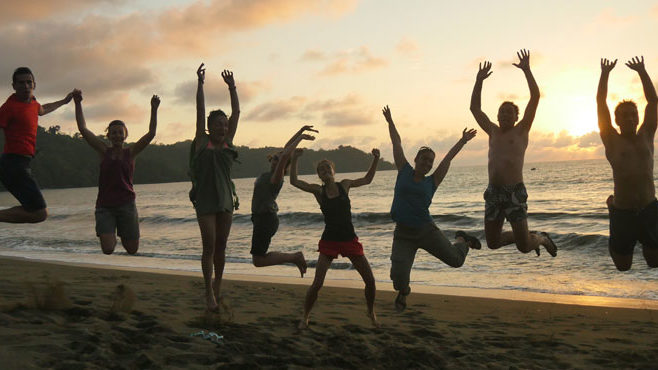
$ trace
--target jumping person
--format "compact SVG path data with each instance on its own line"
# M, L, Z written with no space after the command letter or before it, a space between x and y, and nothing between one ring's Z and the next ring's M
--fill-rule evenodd
M261 174L255 181L251 206L253 229L251 252L254 266L260 267L290 263L296 264L302 277L306 272L307 266L306 261L302 252L291 253L273 252L268 252L271 239L278 229L279 221L277 214L278 210L276 199L283 185L284 175L293 151L302 140L314 140L313 136L303 133L306 131L319 132L306 124L286 143L283 150L269 157L270 165L270 171Z
M297 161L302 152L299 148L293 153L290 176L290 183L301 190L314 194L324 216L325 226L319 245L319 253L314 280L307 292L305 299L303 316L298 327L303 329L308 327L310 314L319 292L324 282L326 274L332 262L339 254L344 257L348 257L362 278L365 284L365 295L367 306L367 314L374 326L379 326L374 308L376 289L375 280L370 266L364 254L363 247L355 233L351 218L351 204L348 195L351 188L362 186L371 183L375 175L380 155L379 149L373 149L372 153L374 157L369 169L365 176L354 180L344 179L339 182L335 182L335 168L334 163L326 159L319 162L316 169L318 176L324 185L310 184L297 178Z
M205 297L207 310L214 312L219 311L220 288L225 262L225 252L232 221L233 210L238 208L238 201L231 175L232 167L237 158L237 152L232 144L237 128L240 111L238 97L232 71L224 70L221 75L229 90L232 112L229 118L221 109L211 111L207 118L208 133L206 133L205 101L203 86L205 78L205 70L203 62L197 70L198 83L196 97L196 133L192 143L190 159L190 174L193 186L190 192L190 199L194 205L200 230L203 248L201 262L205 286ZM213 282L213 269L216 276Z
M158 95L153 95L150 102L151 108L149 128L148 132L133 145L129 147L125 147L125 141L128 135L128 131L124 122L120 120L114 120L110 122L106 130L110 145L106 144L87 128L82 107L82 92L74 89L73 98L75 105L75 113L78 130L86 141L100 156L99 189L96 204L95 216L96 222L96 233L100 240L101 248L104 254L112 254L115 249L118 235L126 252L132 255L138 251L140 234L137 211L135 201L136 196L133 186L133 178L136 156L148 146L155 136L157 125L157 112L160 102Z
M485 204L485 232L488 248L495 249L514 243L519 251L526 253L534 250L539 255L539 245L544 246L550 255L556 257L557 247L546 232L529 232L527 220L527 193L523 180L523 169L525 153L529 140L529 133L534 119L540 96L539 88L530 69L530 54L526 49L516 52L520 62L512 64L522 70L525 75L530 91L530 99L521 121L517 124L519 109L513 102L506 101L501 104L498 113L498 125L494 124L481 109L481 93L483 81L491 75L491 63L486 61L480 64L471 98L470 110L479 125L489 136L488 172L489 184L484 194ZM501 231L506 218L511 225L512 231Z
M21 205L6 209L0 210L0 222L15 223L36 223L44 221L47 217L47 205L34 177L31 172L30 163L35 154L36 141L38 122L38 117L49 113L64 105L69 103L72 98L72 93L67 94L65 98L56 102L40 105L33 94L36 87L36 83L33 72L28 67L19 67L12 74L12 86L15 91L0 108L0 126L4 131L5 142L2 157L0 157L0 180L7 190L18 200Z
M398 312L402 312L406 307L406 298L410 293L410 274L417 250L421 248L448 265L457 268L463 265L470 248L480 249L480 243L478 239L461 231L456 232L455 244L451 244L440 229L436 226L429 212L429 208L434 194L448 172L452 160L469 140L476 136L476 129L464 129L461 137L457 142L446 154L436 169L430 176L426 176L434 165L435 153L431 148L421 147L414 159L413 169L404 155L400 136L395 126L389 107L385 106L382 111L387 122L392 143L394 160L398 172L394 192L394 197L391 209L391 217L396 223L392 248L390 277L398 294L395 301L395 306Z
M618 271L626 271L631 268L634 248L637 240L642 244L643 255L649 267L658 267L658 202L655 197L654 172L654 140L657 124L657 113L658 99L655 88L645 68L643 57L635 57L626 63L629 68L637 72L642 83L647 105L646 105L643 124L637 129L639 120L637 105L632 101L625 100L619 103L615 110L615 121L619 128L619 132L612 126L610 114L606 103L608 79L610 73L617 63L605 59L601 59L601 74L597 93L598 121L601 138L605 148L605 154L613 170L614 192L607 200L610 224L609 253Z

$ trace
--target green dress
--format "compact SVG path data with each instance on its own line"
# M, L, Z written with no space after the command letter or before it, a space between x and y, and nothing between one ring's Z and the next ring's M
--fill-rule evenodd
M239 204L234 184L231 178L231 170L233 165L237 160L237 152L231 142L226 142L227 145L222 148L209 147L209 135L204 135L193 140L190 152L190 175L193 185L189 195L198 215L202 215L225 212L232 213L234 209L238 209ZM195 151L197 139L200 144L200 149Z

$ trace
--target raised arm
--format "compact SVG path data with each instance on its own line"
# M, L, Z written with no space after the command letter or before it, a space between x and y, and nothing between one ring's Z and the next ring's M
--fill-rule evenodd
M601 73L597 93L597 110L599 130L601 138L605 142L610 135L616 133L616 130L612 126L610 113L606 102L607 98L608 82L610 72L615 67L617 60L611 61L602 57L601 62Z
M287 143L277 163L277 165L272 175L270 180L272 184L276 184L280 183L283 179L288 162L290 159L298 144L303 140L314 140L316 137L306 134L302 134L298 136L296 134L292 140Z
M635 57L626 63L626 66L636 71L639 75L642 82L644 92L647 103L645 110L644 121L638 132L645 132L650 134L652 138L656 131L658 99L655 88L645 68L643 55L640 57Z
M151 110L149 127L149 131L134 144L131 148L131 153L133 158L135 157L152 141L156 134L157 124L157 111L160 103L160 99L157 95L153 95L151 99Z
M240 110L238 97L234 79L232 72L228 70L224 70L221 75L224 81L228 86L230 95L231 107L232 110L229 119L229 127L227 135L231 142L232 142L236 132L239 118L240 114Z
M537 84L531 71L529 61L530 59L529 50L523 49L516 53L519 59L519 63L513 63L513 65L522 70L526 78L530 93L530 98L525 110L524 115L519 124L520 125L529 131L534 120L540 96L540 92Z
M40 107L38 114L41 116L45 115L55 110L63 105L68 104L71 100L73 96L73 93L77 90L73 90L73 91L69 93L62 99L58 101L50 103L45 104Z
M380 153L379 149L374 148L371 152L373 155L373 160L365 176L361 178L353 180L343 180L342 183L344 186L346 192L351 188L370 184L372 181L375 175L380 157Z
M303 153L302 149L295 149L292 155L292 158L290 174L290 183L301 190L312 193L317 197L321 195L322 189L320 185L314 184L310 184L302 180L298 179L297 172L297 162L299 157Z
M204 63L202 63L197 70L198 83L197 87L196 100L196 130L195 137L199 137L205 135L206 120L205 113L205 102L204 91L203 87L205 79L205 72Z
M108 148L105 143L101 140L95 135L86 127L86 123L83 112L81 102L83 99L81 90L74 89L71 95L74 101L75 107L75 113L77 125L78 129L82 136L85 140L95 151L101 155L103 155Z
M496 126L481 109L481 93L484 80L492 74L491 68L492 64L487 61L479 64L478 72L476 77L476 81L473 89L471 98L470 109L478 125L489 135Z
M284 150L294 142L298 137L302 136L305 132L305 131L309 131L317 133L319 133L319 131L314 129L312 125L304 125L292 136L284 146Z
M450 164L455 157L468 141L475 137L477 131L473 129L467 129L465 128L462 132L462 136L452 148L445 155L432 175L434 179L434 185L439 186L448 173L448 171L450 168Z
M393 121L391 112L389 107L385 106L382 111L385 118L387 122L390 136L393 148L393 152L394 160L396 167L399 171L407 162L403 150L400 136Z

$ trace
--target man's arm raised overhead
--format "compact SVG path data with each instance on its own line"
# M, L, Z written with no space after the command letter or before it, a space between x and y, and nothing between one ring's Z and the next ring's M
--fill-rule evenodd
M531 71L529 62L530 58L529 50L523 49L516 53L519 59L519 63L514 63L512 64L523 71L527 81L530 93L530 98L525 110L524 115L519 124L520 125L530 131L536 112L540 96L540 92L537 84Z
M601 73L597 93L597 110L599 130L601 138L605 144L610 136L617 132L612 126L610 113L606 102L607 98L608 82L610 72L615 67L617 60L611 61L602 57L600 65L601 67Z
M492 123L485 113L481 109L481 93L484 80L492 74L491 68L492 64L487 61L479 64L479 68L476 79L471 98L470 109L475 119L481 128L488 134L497 126L493 123Z
M643 55L642 57L635 57L626 63L626 66L636 71L639 75L642 82L644 92L647 103L645 110L644 121L638 132L643 132L650 135L651 140L653 140L657 125L657 117L658 97L654 86L645 68Z

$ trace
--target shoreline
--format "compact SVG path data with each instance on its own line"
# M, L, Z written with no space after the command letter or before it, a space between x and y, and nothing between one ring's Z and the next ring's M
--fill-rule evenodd
M600 307L658 310L658 300L581 295L574 295L514 290L440 286L412 283L412 293L448 296L493 299L501 300L546 303ZM75 262L55 261L0 255L0 260L5 259L56 265L81 267L95 269L128 271L177 276L196 277L202 279L202 272L193 271L145 267L138 267ZM224 279L228 280L246 282L309 286L312 282L314 269L309 267L309 273L303 278L287 276L256 274L224 273ZM363 289L363 282L357 278L353 279L336 279L329 276L325 279L325 286L338 288ZM395 292L391 283L377 281L377 291Z

